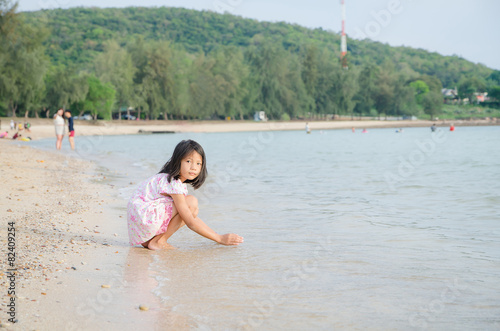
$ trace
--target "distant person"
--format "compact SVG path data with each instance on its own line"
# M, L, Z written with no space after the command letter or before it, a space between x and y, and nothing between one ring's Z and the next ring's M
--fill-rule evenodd
M368 133L368 131L365 127L362 132L363 133Z
M451 128L448 130L453 131L455 130L454 124L451 124L450 127Z
M8 138L8 131L4 131L6 132L0 133L0 138Z
M352 133L356 133L354 132L356 131L354 127L352 127Z
M141 245L146 248L154 250L173 248L166 242L174 233L184 225L200 235L223 245L237 245L243 242L243 238L235 234L229 234L221 235L215 232L198 217L198 201L194 196L188 195L187 183L197 189L202 186L207 176L206 159L204 150L197 142L190 140L184 140L177 144L171 157L159 173L142 182L133 193L128 203L127 209L128 231L131 245Z
M18 131L22 131L24 128L24 127L23 123L19 122L18 125Z
M30 130L31 124L29 122L25 122L24 124L24 128L26 131L27 132L31 132Z
M437 125L433 124L430 129L431 129L431 132L435 132L436 130L436 126Z
M307 134L310 134L311 132L311 130L308 123L306 123L305 128Z
M16 125L15 124L15 123L12 118L10 121L10 126L11 130L14 130Z
M64 137L64 130L65 132L64 126L65 122L63 117L64 111L61 107L54 115L54 122L56 137L56 149L59 150L61 149L63 137Z
M18 133L20 132L16 132L12 138L14 140L18 138L19 137L20 137L22 136Z
M69 137L69 141L71 146L71 149L74 150L75 148L74 138L75 134L74 127L74 121L71 112L68 110L66 110L65 113L65 117L67 118L68 122Z

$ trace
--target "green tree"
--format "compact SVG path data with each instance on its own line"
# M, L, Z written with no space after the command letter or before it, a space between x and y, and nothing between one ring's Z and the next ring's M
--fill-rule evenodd
M71 110L79 116L82 116L86 110L85 107L85 101L87 97L89 89L88 78L89 78L89 74L85 72L82 72L77 75L72 76L69 83L69 90L70 94L69 101L71 105Z
M108 83L103 84L98 78L91 74L87 79L89 88L88 91L87 96L84 102L86 110L90 110L92 117L96 120L98 116L102 116L105 119L110 120L111 118L112 107L115 100L115 91L112 85Z
M438 77L437 76L423 75L419 77L419 80L425 82L429 89L429 91L431 91L441 93L441 91L443 87L442 83Z
M369 114L371 109L374 105L374 97L376 86L377 68L372 65L366 65L362 67L358 77L359 90L355 96L356 106L354 112L360 115L365 114Z
M500 71L498 70L496 70L491 73L491 74L488 78L488 79L491 83L491 85L498 86L500 86Z
M423 100L425 96L429 91L429 87L424 81L420 80L416 80L416 81L410 83L410 87L413 88L415 97L418 104L422 105Z
M136 72L134 76L134 83L142 86L133 88L139 95L134 97L135 102L142 105L147 103L146 118L157 119L161 113L166 120L168 113L177 108L177 98L174 87L175 83L175 72L171 64L172 53L169 42L145 43L142 38L138 38L130 48L132 60L136 67Z
M279 46L270 43L266 43L258 48L252 48L247 53L247 57L250 64L252 73L250 79L257 92L255 102L253 103L254 111L262 110L266 112L267 116L272 119L279 119L283 113L287 113L292 117L298 113L299 108L308 109L311 107L313 98L308 97L304 83L300 74L302 72L299 62L289 53Z
M395 74L395 69L393 64L387 61L380 69L377 76L377 81L376 88L374 96L375 106L379 115L383 114L388 115L395 115L394 110L395 90L395 86L397 82L397 77Z
M486 92L486 85L484 81L479 79L476 76L471 78L465 78L461 80L459 84L458 89L459 96L463 99L468 98L470 103L473 103L475 99L475 93L482 92Z
M302 64L302 78L304 82L307 92L310 96L315 97L316 93L315 89L318 82L318 50L316 46L313 45L306 47L305 54Z
M0 38L3 43L0 54L0 98L9 109L11 116L16 117L18 110L24 110L26 115L33 107L39 97L40 93L44 88L44 77L48 66L48 62L44 54L44 50L42 44L45 34L44 30L24 24L18 24L16 30L10 33L9 38L4 36ZM1 21L5 18L0 15ZM1 23L5 26L8 23Z
M15 29L19 22L19 18L16 12L18 4L17 2L13 2L9 0L0 0L0 40L2 41L2 45L13 36Z
M441 93L435 92L429 92L424 96L423 100L423 104L424 112L429 115L430 115L432 121L436 116L436 115L440 114L443 106L443 97Z
M248 51L247 55L252 69L252 78L258 91L254 106L256 111L265 111L270 118L279 118L283 111L283 107L280 100L284 93L283 84L286 74L286 54L277 47L266 44L259 48L254 48Z
M397 116L419 116L420 110L415 97L415 91L413 87L404 85L404 79L400 78L399 83L395 85L394 92L394 109L393 114Z
M488 97L490 98L489 105L492 107L500 108L500 86L493 86L488 89Z
M141 114L150 112L149 111L149 106L147 102L147 97L146 93L142 84L138 84L134 85L134 92L132 100L133 107L137 110L137 118L141 119L143 118Z
M67 68L62 66L52 68L46 78L46 96L43 102L43 108L51 108L54 112L61 108L66 109L72 105L76 105L77 107L76 111L78 111L80 116L82 115L85 109L82 105L88 94L89 87L87 74L83 73L77 74L74 68Z
M497 100L498 101L500 101L500 86L494 86L489 89L488 90L488 96Z
M191 57L186 56L185 50L179 50L174 48L172 52L171 64L173 80L174 78L173 92L175 100L175 106L169 112L170 119L178 118L177 119L183 118L187 115L189 106L189 83L188 79L190 70L193 60ZM164 119L167 119L166 115Z
M128 51L131 56L135 69L135 73L133 79L133 87L132 104L134 108L138 110L138 118L141 118L142 112L149 113L149 105L147 101L148 96L145 89L143 82L146 75L148 62L148 58L146 50L146 44L142 36L137 36L133 42L128 46Z
M337 85L338 81L337 79L340 74L341 68L335 55L324 49L318 56L318 77L315 89L315 94L314 98L316 107L316 113L321 114L329 114L338 113L338 102Z
M223 80L221 82L224 86L218 98L222 98L223 107L221 115L235 117L238 115L240 119L244 119L243 101L248 92L247 84L249 76L249 67L245 62L244 55L241 50L235 47L226 47L220 50L219 50L214 53L215 63L213 69L213 73L215 77L219 77Z
M199 117L203 119L218 116L224 109L223 93L227 83L221 77L217 77L213 74L212 70L215 64L215 60L207 57L202 53L197 56L192 65L189 76L189 106L187 115L193 118Z
M340 69L336 71L335 80L336 81L334 90L335 92L335 104L336 114L343 115L351 115L353 118L354 114L353 111L356 104L356 99L353 97L358 93L359 87L357 82L358 72L352 68L348 70Z
M288 65L286 77L286 89L290 92L286 94L286 99L283 99L284 111L280 116L286 113L289 117L294 118L303 113L304 110L309 110L314 111L315 105L314 97L307 92L307 89L301 76L301 64L297 56L291 56Z
M212 118L225 117L229 115L234 116L239 112L236 100L237 97L241 96L240 79L238 76L238 65L235 60L230 60L230 53L224 53L224 51L214 53L214 57L201 54L196 58L191 67L191 72L189 76L189 92L190 98L189 115L192 117L197 117L197 113L202 118Z
M116 91L116 100L120 118L121 113L120 109L124 107L128 110L129 107L133 98L133 80L136 68L133 66L131 56L126 49L121 48L116 41L113 40L105 44L104 48L105 48L104 52L97 56L95 62L95 71L98 78L104 83L110 83Z

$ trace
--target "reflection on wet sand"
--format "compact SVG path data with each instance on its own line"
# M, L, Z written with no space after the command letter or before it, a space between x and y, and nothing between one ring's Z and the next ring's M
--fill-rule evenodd
M168 254L168 251L160 251L156 252L137 247L129 248L124 270L124 280L126 284L123 293L124 297L122 302L126 302L133 303L132 320L139 321L140 326L149 325L156 330L167 329L188 329L187 318L172 311L172 307L166 300L161 300L160 296L155 295L159 284L157 280L158 275L150 269L150 265L162 255ZM140 305L148 307L147 311L138 310Z

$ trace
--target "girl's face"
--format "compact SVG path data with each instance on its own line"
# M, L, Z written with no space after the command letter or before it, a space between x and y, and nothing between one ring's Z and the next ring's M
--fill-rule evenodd
M198 152L194 151L182 159L179 179L183 182L186 180L194 180L199 174L202 168L202 156Z

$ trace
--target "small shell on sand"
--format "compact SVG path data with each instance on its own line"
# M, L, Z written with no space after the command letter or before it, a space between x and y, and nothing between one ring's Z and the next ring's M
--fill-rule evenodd
M144 311L148 311L149 309L150 308L144 305L140 305L139 308L140 310Z
M101 285L102 288L109 288L112 286L108 285Z

